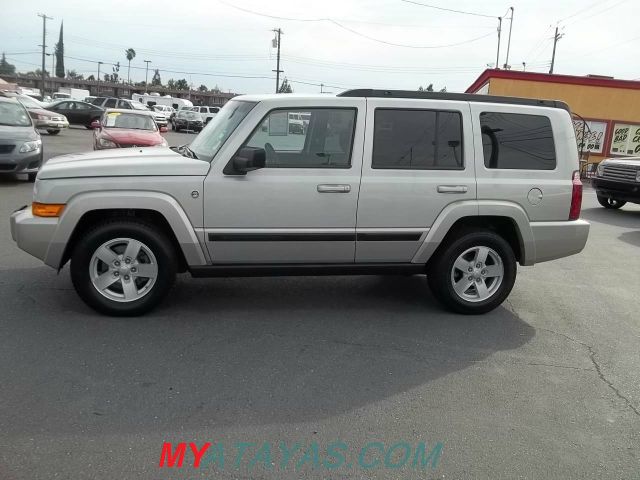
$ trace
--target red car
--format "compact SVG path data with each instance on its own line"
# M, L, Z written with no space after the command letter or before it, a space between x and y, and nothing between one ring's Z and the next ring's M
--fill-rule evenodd
M161 146L165 148L168 144L161 134L168 131L166 127L158 127L150 112L115 109L108 109L103 115L101 120L92 122L94 130L94 150L114 148Z

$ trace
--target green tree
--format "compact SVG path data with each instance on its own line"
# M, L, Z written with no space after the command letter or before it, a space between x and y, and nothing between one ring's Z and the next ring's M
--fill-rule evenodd
M278 93L293 93L293 90L286 77L285 77L279 88Z
M207 92L208 90L207 86L203 84L198 88L198 91L203 92Z
M186 79L180 79L175 82L175 88L178 90L189 90L189 85Z
M6 59L5 53L3 53L0 62L0 74L8 75L12 75L16 73L15 67L14 65L9 63Z
M56 68L55 73L56 77L63 78L65 77L64 54L63 29L63 21L61 24L59 35L59 41L55 46Z
M173 90L177 89L176 88L176 83L174 79L169 79L167 83L167 88Z
M125 50L125 54L128 61L128 70L127 83L131 84L130 79L130 65L131 61L135 58L136 54L135 50L133 48L129 48Z
M67 73L66 78L71 79L79 80L83 80L84 78L82 74L78 74L75 70L68 70Z
M151 85L154 86L162 86L161 77L159 71L159 69L155 69L154 74L152 78Z
M87 77L87 81L95 81L95 76L92 74Z

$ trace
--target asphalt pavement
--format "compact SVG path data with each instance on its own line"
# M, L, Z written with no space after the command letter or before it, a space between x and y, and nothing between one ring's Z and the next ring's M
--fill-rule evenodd
M8 216L17 207L30 202L32 185L18 177L0 178L0 480L68 479L263 478L636 479L640 478L640 297L640 207L632 205L611 212L599 206L591 189L584 190L583 217L593 224L586 249L579 255L520 269L515 287L506 304L487 315L471 317L446 313L432 298L424 277L319 277L194 279L182 274L162 307L141 318L111 318L98 315L82 303L71 286L67 267L58 273L18 249L10 239ZM91 131L72 129L54 137L43 135L46 156L91 149ZM183 468L159 467L164 442L187 442ZM327 448L344 444L344 461L333 470ZM200 468L194 468L190 441L198 448L211 441ZM425 441L427 454L442 446L425 467L412 461ZM170 145L188 142L194 135L168 133ZM242 442L249 444L243 457L238 454ZM282 453L300 447L289 459ZM410 452L403 464L404 447Z

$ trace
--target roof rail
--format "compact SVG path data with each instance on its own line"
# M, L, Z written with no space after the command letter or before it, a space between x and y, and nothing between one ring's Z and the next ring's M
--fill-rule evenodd
M341 97L356 97L379 98L404 98L419 99L442 100L451 100L473 102L496 103L505 104L538 106L560 108L570 112L570 108L565 102L557 100L546 100L516 97L458 93L418 91L396 90L358 89L344 91L336 96Z

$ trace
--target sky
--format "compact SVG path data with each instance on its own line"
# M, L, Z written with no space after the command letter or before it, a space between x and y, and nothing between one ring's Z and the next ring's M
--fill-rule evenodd
M503 17L499 65L506 63L510 8L514 8L509 60L512 69L542 72L549 71L555 27L562 36L557 45L555 73L580 75L595 74L640 80L640 41L638 0L526 0L445 1L441 0L325 0L312 2L301 0L194 0L169 2L161 0L111 0L92 2L74 0L13 2L0 0L0 50L19 71L33 71L41 65L42 19L36 15L42 12L54 19L47 22L47 51L57 42L60 24L64 20L65 67L86 75L97 74L97 61L102 61L101 73L120 61L120 77L127 78L126 47L138 52L131 64L131 80L145 80L145 60L150 60L149 81L156 67L164 84L170 79L184 78L196 88L202 84L237 93L271 93L275 87L276 51L273 47L274 28L282 28L281 67L296 93L338 92L351 88L415 89L432 83L437 90L446 87L448 91L464 91L486 67L496 65L498 17ZM51 57L46 57L47 70L51 68Z

